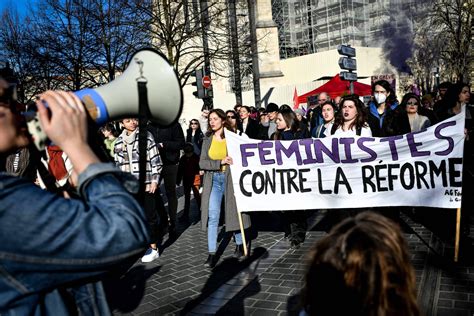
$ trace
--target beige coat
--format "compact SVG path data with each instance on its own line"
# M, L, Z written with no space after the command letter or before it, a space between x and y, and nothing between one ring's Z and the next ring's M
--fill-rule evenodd
M212 186L212 178L213 172L220 170L221 165L220 161L210 159L208 153L212 140L212 136L204 136L200 159L200 168L205 171L203 182L203 188L201 204L201 225L203 230L207 230L208 215L209 209L209 202ZM230 168L226 168L225 174L226 178L225 183L225 194L224 198L225 214L225 221L226 231L233 231L240 230L237 208L234 193ZM251 226L250 218L247 214L243 214L243 223L245 229Z

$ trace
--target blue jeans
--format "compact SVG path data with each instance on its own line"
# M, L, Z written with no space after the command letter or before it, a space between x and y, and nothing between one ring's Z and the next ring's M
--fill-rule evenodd
M215 253L217 248L217 235L220 215L222 199L224 195L225 191L225 172L214 172L212 176L212 185L209 202L208 223L208 247L209 253ZM242 237L240 232L234 234L236 244L241 246L242 242Z

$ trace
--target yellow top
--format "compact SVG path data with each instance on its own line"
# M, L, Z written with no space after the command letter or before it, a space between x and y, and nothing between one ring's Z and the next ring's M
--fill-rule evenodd
M211 143L208 153L210 159L215 160L220 160L224 159L227 156L226 139L218 140L213 137Z
M221 161L223 159L227 156L226 139L218 140L213 137L211 143L208 153L210 159L215 160ZM225 165L221 165L221 169L220 170L221 172L225 171L226 167Z

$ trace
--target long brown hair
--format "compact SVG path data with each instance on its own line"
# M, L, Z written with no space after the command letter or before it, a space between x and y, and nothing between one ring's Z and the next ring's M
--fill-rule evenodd
M340 102L340 106L339 110L336 114L334 122L334 126L333 129L336 130L340 126L344 126L344 121L343 110L344 102L349 101L354 102L357 112L356 119L349 125L349 130L355 129L356 130L362 129L364 127L368 126L367 121L367 115L364 106L363 102L359 99L358 95L352 94L353 95L348 95L342 98Z
M298 131L299 123L297 119L296 118L296 114L290 109L283 108L285 109L281 109L277 112L282 115L282 117L285 122L285 123L292 133L296 133ZM278 130L278 128L274 135L274 139L278 140L281 139L281 134L285 131L283 130Z
M208 131L206 132L206 136L211 137L209 136L214 135L214 132L211 127L209 123L210 117L211 114L214 113L223 121L223 128L225 128L231 130L231 127L226 118L226 116L225 112L221 109L213 109L209 112L208 119ZM225 135L223 131L222 132L221 138L225 138Z
M240 118L236 111L232 110L227 110L225 113L226 117L226 121L229 127L227 128L231 131L235 133L238 133L242 130ZM229 113L233 115L235 118L235 126L232 125L231 120L227 117L229 114Z
M416 299L416 280L414 270L410 262L407 244L402 235L400 229L393 221L375 213L365 212L345 220L332 229L329 235L320 240L315 246L310 254L310 260L302 294L302 301L304 309L311 315L343 315L394 316L398 315L413 316L420 315Z

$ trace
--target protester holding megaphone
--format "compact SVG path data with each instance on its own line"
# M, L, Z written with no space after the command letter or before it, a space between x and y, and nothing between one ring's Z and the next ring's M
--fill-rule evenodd
M143 210L124 187L132 188L135 182L112 165L101 163L87 143L86 111L78 97L71 93L49 91L42 94L37 103L40 123L48 138L64 150L71 160L78 178L78 191L83 200L67 199L43 190L30 182L0 172L0 233L2 242L0 246L0 268L2 272L0 279L0 315L66 315L73 311L79 314L89 315L93 309L100 314L109 314L103 288L97 277L127 260L143 252L143 248L149 237ZM2 101L0 105L0 153L6 153L28 143L26 134L17 123L8 102ZM76 302L72 296L67 300L63 300L64 294L71 291L81 295L81 302Z
M110 314L103 288L99 277L115 268L134 261L138 255L143 254L145 244L149 241L148 228L143 210L129 192L138 193L139 185L132 175L122 172L111 164L102 164L87 142L88 127L87 123L88 115L100 125L108 121L125 117L140 117L152 119L164 127L176 121L182 111L182 93L176 72L162 55L150 49L137 51L122 75L112 82L101 87L72 93L48 91L40 95L37 104L37 112L24 113L24 117L32 123L26 129L20 114L16 112L12 95L0 86L0 154L7 154L33 140L38 145L47 145L46 138L58 146L69 156L77 176L77 188L80 199L68 199L41 189L32 183L0 172L0 262L0 315L67 315L71 314L92 315L106 315Z

